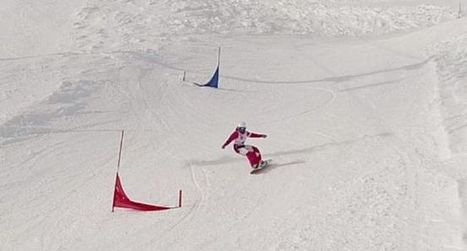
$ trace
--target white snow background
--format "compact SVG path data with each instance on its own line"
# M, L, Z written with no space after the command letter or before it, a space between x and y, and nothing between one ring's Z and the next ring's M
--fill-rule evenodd
M467 0L376 0L287 0L83 0L65 1L43 0L1 0L0 12L0 250L466 250L467 178L467 18ZM251 131L268 134L268 138L247 141L261 148L264 158L272 158L275 163L261 174L250 176L248 162L230 149L219 148L239 121L246 121ZM120 174L127 194L136 201L172 206L177 204L177 191L182 188L185 196L182 208L158 212L141 212L122 209L111 210L120 135L122 128L126 130ZM220 89L194 87L190 82L203 83L209 79L216 65L218 46L221 50ZM181 81L185 71L187 81Z

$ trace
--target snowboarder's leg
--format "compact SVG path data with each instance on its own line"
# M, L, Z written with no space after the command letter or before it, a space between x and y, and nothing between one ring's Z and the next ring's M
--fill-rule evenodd
M244 145L246 146L236 147L234 148L237 153L243 156L246 156L252 168L258 168L262 163L262 159L261 154L258 148L254 146L248 145Z
M249 150L247 154L246 155L248 159L251 166L251 167L256 168L258 168L261 163L261 154L258 148L254 146L248 146L249 148Z

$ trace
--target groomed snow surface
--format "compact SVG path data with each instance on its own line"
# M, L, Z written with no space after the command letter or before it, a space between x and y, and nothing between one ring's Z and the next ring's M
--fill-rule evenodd
M0 164L0 250L465 250L467 197L467 19L459 18L459 1L371 1L343 0L339 1L193 0L158 1L150 0L30 1L4 0L0 8ZM239 121L247 121L250 130L268 135L267 139L250 139L274 164L259 175L250 175L247 161L230 149L219 148ZM119 175L130 199L153 204L175 206L179 188L184 192L183 208L160 212L141 212L122 209L111 210L121 129L126 131ZM205 83L215 69L218 46L222 47L219 89L195 87L192 82Z

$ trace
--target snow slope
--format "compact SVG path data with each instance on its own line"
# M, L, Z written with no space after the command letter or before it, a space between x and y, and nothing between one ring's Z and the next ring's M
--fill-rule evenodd
M29 30L20 26L17 37L5 38L1 51L0 92L0 180L0 246L1 250L396 250L463 250L467 189L465 165L464 99L467 19L454 20L456 8L433 0L429 6L414 2L378 1L368 5L363 1L294 1L287 4L283 1L161 1L79 1L66 6L9 0L1 12L30 11L21 20L39 29L34 38L25 38ZM274 165L260 175L251 176L246 161L229 149L221 150L221 145L239 120L247 121L251 130L268 134L268 139L248 141L261 149L265 157L274 159ZM183 189L185 195L184 208L154 213L144 213L117 209L110 213L120 132L121 128L127 130L120 173L127 194L134 200L174 206L178 189ZM205 82L213 71L218 46L222 46L221 89L201 89L181 80L184 70L189 81ZM61 13L56 19L50 14L46 20L39 10ZM14 27L12 22L3 22L3 27Z

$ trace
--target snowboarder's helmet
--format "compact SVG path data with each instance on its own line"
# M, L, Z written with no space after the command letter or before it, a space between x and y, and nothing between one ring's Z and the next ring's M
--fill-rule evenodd
M244 122L240 122L237 127L237 130L242 133L244 133L246 130L246 123Z

